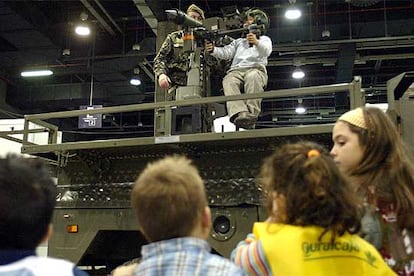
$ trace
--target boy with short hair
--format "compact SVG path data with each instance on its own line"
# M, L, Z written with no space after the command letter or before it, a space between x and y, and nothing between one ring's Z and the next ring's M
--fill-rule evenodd
M209 235L211 226L211 215L203 182L196 168L188 158L177 156L170 156L149 164L137 179L131 195L132 205L136 213L140 229L146 237L150 243L143 246L141 252L142 258L135 270L135 275L245 275L245 272L225 258L210 253L210 247L206 241Z
M0 159L0 276L5 275L9 276L12 275L87 275L86 273L76 268L74 264L68 261L45 257L36 256L35 250L37 246L48 239L52 233L52 229L51 220L56 201L57 190L53 180L49 177L48 172L44 167L40 159L31 159L14 156L9 156L4 159Z

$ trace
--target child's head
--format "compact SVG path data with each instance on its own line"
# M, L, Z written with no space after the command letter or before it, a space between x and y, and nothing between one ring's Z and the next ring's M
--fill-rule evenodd
M414 229L414 220L412 214L414 210L414 169L412 156L402 140L395 125L388 116L381 109L374 107L362 107L350 111L342 115L338 120L333 129L333 140L334 144L331 153L339 168L348 175L353 177L355 188L365 196L370 204L377 205L386 205L392 204L398 214L398 224L403 228Z
M299 226L316 225L335 232L341 234L345 231L356 231L359 227L358 211L347 182L340 172L327 151L317 144L310 142L299 142L292 144L286 144L265 160L262 166L261 175L263 184L268 196L268 204L269 214L278 222Z
M344 172L350 175L359 175L376 170L388 162L384 161L396 161L395 158L400 158L402 154L401 149L402 145L400 137L395 126L388 116L380 109L374 107L362 107L344 113L338 120L333 129L333 139L334 145L331 152L340 169Z
M41 160L24 158L15 156L9 156L4 159L0 159L0 249L15 249L34 250L42 241L47 236L56 200L57 190L53 181L50 177Z
M243 15L243 19L245 23L245 27L246 26L253 24L260 26L263 32L266 32L269 28L270 23L268 15L262 10L257 8L251 8L247 10L246 10Z
M138 177L134 186L131 197L132 205L135 210L140 228L146 237L152 242L174 238L190 236L195 228L199 225L207 205L207 200L203 182L195 166L192 165L190 160L184 157L178 156L170 156L150 164L145 169Z

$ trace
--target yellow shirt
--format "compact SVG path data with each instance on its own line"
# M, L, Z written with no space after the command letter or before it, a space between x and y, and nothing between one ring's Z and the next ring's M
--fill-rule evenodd
M324 228L313 226L302 227L280 224L255 223L253 229L254 236L260 241L269 264L274 275L350 275L354 276L365 275L396 275L383 260L381 256L375 248L356 234L352 235L348 233L336 238L333 244L331 242L331 233L326 233L320 241L318 239Z

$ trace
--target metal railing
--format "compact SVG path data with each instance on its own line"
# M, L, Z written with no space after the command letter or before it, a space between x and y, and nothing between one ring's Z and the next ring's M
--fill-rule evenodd
M277 132L271 129L259 129L240 132L216 133L199 133L193 134L171 135L172 109L176 107L217 103L223 103L229 101L244 100L258 98L266 99L271 98L279 98L295 96L302 96L316 94L326 94L340 92L349 92L350 105L350 109L363 105L365 101L365 97L361 88L361 77L355 77L353 81L349 83L345 83L329 85L267 91L264 93L246 94L231 96L220 96L190 99L175 101L169 101L118 106L98 108L89 110L78 110L25 115L22 145L22 153L63 152L69 150L110 147L143 145L150 144L203 141L226 139L263 137L277 135L299 135L303 133L310 133L305 126L299 129L294 127L277 128ZM44 120L51 119L77 117L83 115L87 115L142 111L145 110L161 110L165 113L165 117L162 123L165 135L161 136L99 140L57 143L57 134L59 130L58 126L49 123ZM39 132L39 129L29 129L29 123L33 123L42 127L41 132L48 131L48 145L36 145L28 141L28 137L29 133ZM318 131L325 132L331 130L332 126L320 126Z

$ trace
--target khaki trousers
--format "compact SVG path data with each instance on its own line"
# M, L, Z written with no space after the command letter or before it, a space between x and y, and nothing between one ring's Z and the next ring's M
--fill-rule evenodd
M244 69L234 69L227 73L223 80L223 84L224 94L227 96L236 95L240 95L243 87L245 93L249 94L252 93L263 93L268 80L267 72L263 69L259 68L248 68ZM262 98L254 99L234 101L229 101L226 103L227 111L231 121L234 119L233 116L242 111L246 111L255 116L259 116L261 109L261 104Z

